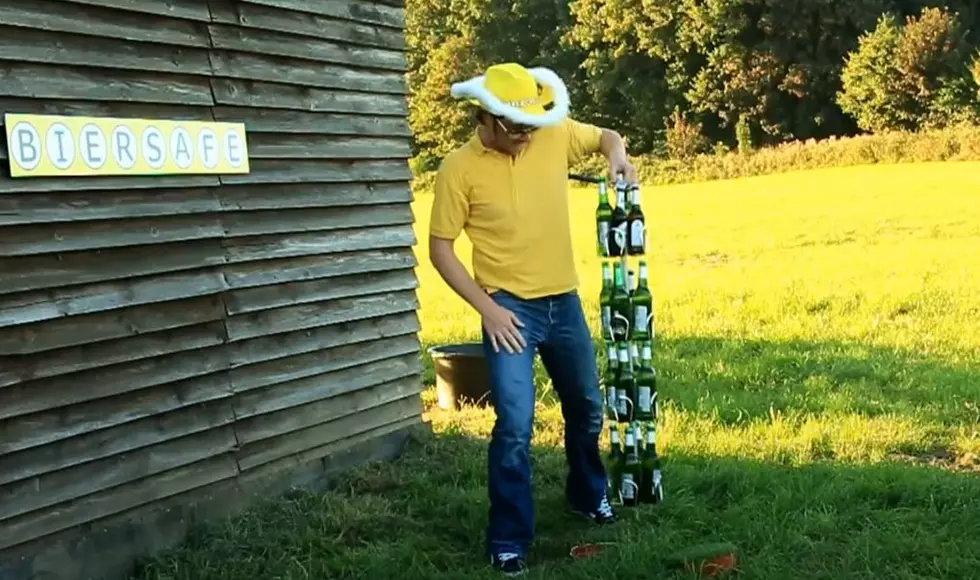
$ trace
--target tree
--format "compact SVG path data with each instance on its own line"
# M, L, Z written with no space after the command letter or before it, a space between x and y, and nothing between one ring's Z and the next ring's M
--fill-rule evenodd
M892 13L882 14L874 30L861 36L858 49L847 57L842 76L842 89L837 98L841 108L856 119L861 129L873 132L892 130L912 131L927 127L939 127L977 118L977 83L969 68L969 43L956 14L941 8L925 8L919 17L908 17L902 25Z

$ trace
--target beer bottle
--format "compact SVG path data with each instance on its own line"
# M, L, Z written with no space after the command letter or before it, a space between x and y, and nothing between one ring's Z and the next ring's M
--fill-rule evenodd
M618 360L619 364L617 382L617 395L619 402L618 410L620 422L631 422L635 413L636 396L635 391L635 383L633 370L627 343L624 342L620 344L618 351Z
M599 197L599 201L596 210L597 242L597 249L599 257L607 257L611 256L609 247L610 235L610 225L613 214L613 209L609 202L607 191L607 185L605 177L600 177L598 185Z
M621 177L616 183L615 187L616 193L616 205L612 212L610 220L609 251L609 256L618 256L625 255L627 250L628 236L627 200L626 183Z
M606 399L607 415L611 420L617 420L619 403L617 386L619 365L618 358L618 353L615 343L609 342L607 349L607 358L604 379Z
M627 293L631 298L636 287L635 273L631 268L627 274Z
M611 327L612 335L611 339L615 341L624 341L628 339L632 319L631 312L632 313L630 297L627 292L625 285L623 264L616 262L613 267L614 273L614 281L611 302Z
M652 340L652 327L650 315L652 311L653 301L652 294L649 289L647 263L642 259L639 263L639 278L637 286L630 299L633 313L632 317L630 338L636 340Z
M609 425L610 448L605 463L606 467L607 485L607 496L610 498L618 498L620 486L620 474L623 452L621 447L618 428L617 424L613 423Z
M652 362L652 344L647 340L643 345L635 378L637 394L636 399L636 419L642 421L656 421L656 377Z
M643 213L640 201L640 189L638 184L631 184L629 188L630 198L630 205L629 212L627 216L628 230L627 250L629 255L644 255L646 251L645 226L645 217Z
M602 286L599 297L600 307L600 313L601 335L603 339L608 341L613 340L612 330L611 326L612 318L611 312L614 284L611 265L607 262L603 262L602 267Z
M642 503L649 504L661 503L663 499L661 464L656 448L656 440L655 425L651 422L646 424L646 443L643 450L641 464L641 477L642 485L639 498Z
M636 434L632 424L628 424L625 428L625 445L621 469L619 474L620 484L620 494L623 506L638 506L640 488L639 483L642 471L636 447Z

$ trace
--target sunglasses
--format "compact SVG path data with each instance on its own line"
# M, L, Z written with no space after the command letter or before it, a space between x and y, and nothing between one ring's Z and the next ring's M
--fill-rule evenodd
M507 134L511 136L518 135L527 135L533 133L537 128L537 127L526 125L517 125L509 126L504 123L499 117L495 117L495 120L500 128Z

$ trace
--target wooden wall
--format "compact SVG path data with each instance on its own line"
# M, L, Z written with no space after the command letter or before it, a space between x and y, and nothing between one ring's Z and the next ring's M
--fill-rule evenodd
M0 112L164 118L245 122L252 174L237 176L10 179L5 138L0 145L0 578L87 578L120 573L133 555L172 544L178 538L152 536L164 513L182 513L191 502L225 502L303 469L316 474L345 448L370 457L375 443L420 422L417 301L405 100L403 10L396 2L357 0L0 0ZM107 533L110 554L90 537ZM116 544L131 539L132 550Z

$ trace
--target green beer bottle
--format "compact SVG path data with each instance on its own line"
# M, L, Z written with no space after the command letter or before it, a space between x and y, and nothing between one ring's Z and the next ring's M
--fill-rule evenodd
M633 420L635 409L636 400L635 395L635 380L627 343L623 342L619 344L618 353L618 360L619 366L617 380L617 392L618 402L617 411L619 414L619 422L627 423Z
M646 251L645 226L645 217L643 213L640 201L640 189L638 184L633 184L629 186L630 207L627 217L628 228L627 251L628 255L644 255Z
M624 341L628 339L630 334L630 326L633 319L631 305L631 300L625 285L623 264L616 262L613 267L614 275L614 282L611 301L611 319L612 341Z
M613 340L612 327L612 303L614 288L612 269L608 262L604 262L601 267L602 269L602 286L599 297L600 307L600 315L601 335L605 341Z
M652 362L652 343L646 340L642 347L642 352L639 357L638 369L635 376L637 394L636 405L636 419L640 421L656 421L656 377Z
M613 423L609 425L610 449L605 462L607 481L607 496L611 499L618 498L620 485L620 472L623 452L620 441L618 428L617 424Z
M609 250L609 255L615 257L625 255L627 251L628 233L627 192L626 182L621 178L615 183L616 197L616 205L612 212L610 219Z
M597 252L600 257L607 257L611 256L609 245L611 232L611 223L613 215L613 209L609 202L605 177L600 177L598 185L599 197L599 201L596 210L597 242Z
M619 365L618 356L618 352L615 343L609 342L607 348L607 358L604 376L605 391L606 399L607 415L610 419L615 421L618 416L618 412L617 408L619 403L617 386Z
M653 302L652 294L649 289L648 278L648 271L646 261L640 260L639 265L639 278L637 286L630 299L632 308L630 339L643 341L652 339L652 319L651 315Z
M663 502L663 496L661 464L656 448L656 436L654 423L650 422L646 426L646 443L643 450L641 462L641 476L642 486L640 492L640 502L647 504L654 504Z
M642 470L637 451L635 430L632 424L628 424L625 428L625 443L622 463L619 475L619 495L624 506L635 506L639 504L639 499L641 474Z

